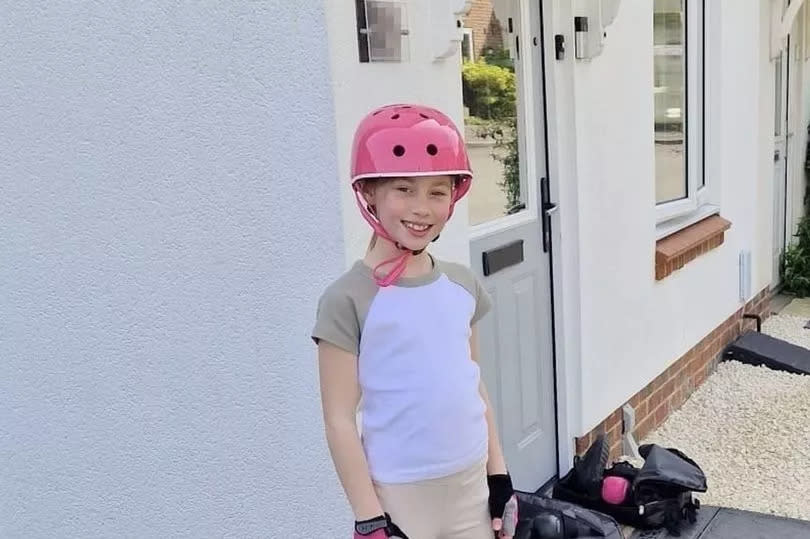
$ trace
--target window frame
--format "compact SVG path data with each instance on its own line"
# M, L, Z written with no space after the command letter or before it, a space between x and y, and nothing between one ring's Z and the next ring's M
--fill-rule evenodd
M684 106L686 110L684 121L685 142L684 147L685 181L687 189L686 197L669 201L658 202L655 195L656 223L670 230L677 221L690 222L690 214L702 214L711 213L711 183L706 176L706 143L709 126L707 121L706 104L707 85L706 76L708 57L706 43L707 0L682 0L686 15L684 19L684 55L686 59L684 66L685 87ZM667 47L667 45L657 45L653 44L653 55L657 47ZM658 179L655 175L656 187Z

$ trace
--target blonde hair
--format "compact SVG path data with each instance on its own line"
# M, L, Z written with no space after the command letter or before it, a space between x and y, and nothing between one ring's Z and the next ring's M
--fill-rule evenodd
M391 178L375 178L369 179L361 180L361 190L363 193L364 202L367 203L367 200L365 200L365 195L366 189L373 185L372 189L376 189L380 185L386 182L391 180ZM367 248L366 255L373 249L376 244L377 240L377 236L376 232L372 232ZM375 212L371 210L373 215Z

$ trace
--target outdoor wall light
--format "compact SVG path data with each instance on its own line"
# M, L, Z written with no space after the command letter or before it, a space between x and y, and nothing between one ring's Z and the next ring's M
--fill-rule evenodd
M770 29L770 51L772 60L778 57L783 49L787 46L787 37L791 30L796 20L798 14L806 0L771 0L770 11L771 20Z
M588 17L582 16L578 16L574 18L575 30L575 57L578 59L583 59L588 57Z
M463 18L470 12L474 0L447 0L437 1L428 2L429 18L431 22L432 52L434 61L441 61L451 58L455 58L464 38L464 31Z

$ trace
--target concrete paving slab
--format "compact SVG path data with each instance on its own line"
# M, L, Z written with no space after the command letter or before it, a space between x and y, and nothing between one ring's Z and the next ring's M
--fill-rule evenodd
M776 314L780 314L795 298L791 296L783 294L777 294L771 299L770 306L770 312Z
M810 319L810 298L795 298L785 308L780 311L780 314L782 314Z

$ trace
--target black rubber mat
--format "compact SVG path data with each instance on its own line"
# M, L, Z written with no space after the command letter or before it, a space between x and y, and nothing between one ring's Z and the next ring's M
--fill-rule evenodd
M763 365L775 370L779 370L797 374L810 374L810 350L764 334L752 331L744 334L734 342L728 346L723 355L723 360L733 360L756 366Z
M810 538L810 521L795 520L766 514L750 512L726 508L720 508L704 506L700 509L698 522L694 525L682 529L680 539L795 539ZM636 531L630 539L669 539L675 537L664 530L659 531Z
M700 532L704 530L716 515L720 509L716 507L712 507L702 506L698 512L698 519L695 524L684 527L681 533L680 539L690 539L698 537ZM638 530L630 537L633 539L667 539L673 536L666 532L666 530L644 531Z

